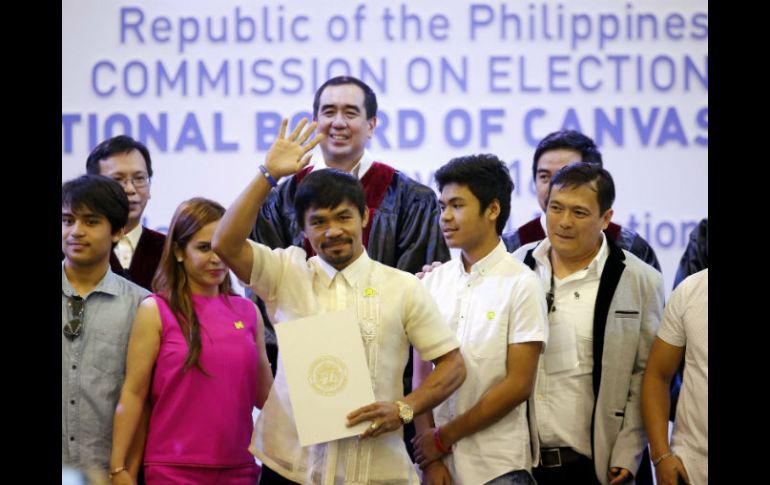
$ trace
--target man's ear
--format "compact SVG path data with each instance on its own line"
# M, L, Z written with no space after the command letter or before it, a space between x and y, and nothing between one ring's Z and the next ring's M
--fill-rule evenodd
M602 216L602 230L606 230L608 226L611 221L614 212L612 208L609 208Z
M501 207L500 203L498 199L494 199L490 203L485 211L488 217L491 221L495 221L500 215L501 211Z
M368 119L367 122L368 128L367 132L368 138L371 138L376 127L378 120L376 116L372 116L374 117Z

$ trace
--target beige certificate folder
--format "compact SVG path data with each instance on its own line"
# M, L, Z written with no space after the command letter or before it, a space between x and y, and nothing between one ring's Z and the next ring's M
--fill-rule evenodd
M361 434L370 423L365 422L350 428L345 426L347 414L360 407L373 403L375 399L358 324L353 310L343 310L280 323L275 328L300 444L305 446Z

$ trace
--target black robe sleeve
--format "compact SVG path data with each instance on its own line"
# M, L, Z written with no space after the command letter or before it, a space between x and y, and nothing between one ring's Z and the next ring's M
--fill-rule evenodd
M621 230L619 245L644 261L661 273L661 268L655 252L648 242L637 233L625 227L624 226Z
M255 241L263 244L273 249L278 248L286 248L294 245L302 247L302 241L301 232L297 223L294 212L293 198L296 190L296 177L291 177L271 192L261 208L250 237Z
M674 288L687 277L708 267L708 218L704 218L690 234L688 243L677 270L674 282Z
M374 216L367 249L372 258L385 264L413 274L421 270L422 266L436 261L445 262L450 259L450 254L438 224L440 210L436 195L430 188L411 179L399 171L393 177L387 193Z

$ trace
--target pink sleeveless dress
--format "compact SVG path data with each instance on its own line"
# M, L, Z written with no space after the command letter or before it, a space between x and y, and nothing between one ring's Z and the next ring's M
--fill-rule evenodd
M182 370L189 349L180 327L166 302L157 295L153 295L159 308L162 325L162 337L150 391L151 413L144 459L145 465L160 465L222 468L255 465L254 459L248 450L253 425L252 412L256 402L257 386L256 311L252 302L242 297L228 296L209 297L193 295L194 307L199 319L202 348L199 360L208 375L194 367Z

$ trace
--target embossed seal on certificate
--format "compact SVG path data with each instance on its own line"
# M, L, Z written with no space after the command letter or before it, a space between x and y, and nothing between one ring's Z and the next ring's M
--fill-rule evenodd
M308 375L308 380L312 388L319 394L326 396L332 396L339 393L345 386L347 382L347 368L344 362L339 358L329 355L323 355L314 360L309 366Z

